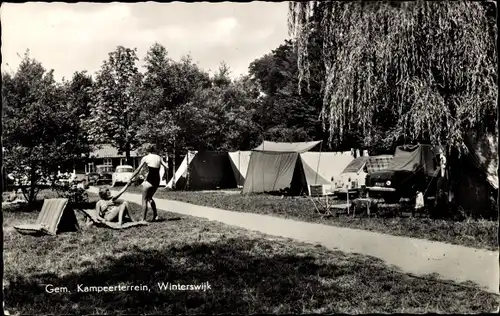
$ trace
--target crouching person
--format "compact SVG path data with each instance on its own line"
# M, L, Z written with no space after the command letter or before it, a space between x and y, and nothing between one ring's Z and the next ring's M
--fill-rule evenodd
M126 186L115 196L112 195L108 187L101 187L99 190L99 194L100 200L96 204L96 216L99 221L104 222L117 222L121 226L128 217L131 221L135 221L130 213L130 208L128 202L118 203L116 201L124 192L128 188Z

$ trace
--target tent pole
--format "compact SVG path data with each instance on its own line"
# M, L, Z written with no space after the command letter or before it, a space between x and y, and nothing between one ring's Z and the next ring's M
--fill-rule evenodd
M319 167L322 151L322 142L321 140L320 147L320 153L317 165L315 180L315 183L317 183L317 180Z
M189 182L190 178L189 175L190 177L189 166L189 149L187 152L186 158L187 156L187 174L186 189L189 190Z
M176 144L175 139L174 137L173 156L172 163L173 167L172 184L172 189L175 190L176 186Z

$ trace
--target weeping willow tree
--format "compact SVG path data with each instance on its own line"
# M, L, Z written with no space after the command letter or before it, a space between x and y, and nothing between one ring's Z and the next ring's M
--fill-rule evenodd
M465 132L491 133L496 131L497 82L496 13L496 2L450 1L410 1L406 2L384 1L335 1L330 2L312 1L308 2L289 2L289 31L296 41L300 82L309 82L311 65L316 61L310 58L309 46L311 34L319 34L322 38L322 61L325 71L323 86L323 121L329 132L331 143L339 142L346 133L358 129L364 137L365 146L373 145L375 129L386 116L379 113L387 113L395 119L386 136L394 142L425 140L461 152L466 149L464 142Z

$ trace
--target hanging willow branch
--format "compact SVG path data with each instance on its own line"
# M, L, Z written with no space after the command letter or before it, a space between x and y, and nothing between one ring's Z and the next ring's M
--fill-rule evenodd
M310 62L307 51L310 34L311 19L315 13L321 12L320 28L323 39L323 54L326 73L324 84L323 119L329 126L330 140L339 141L349 128L362 130L368 140L374 131L376 111L387 110L396 116L398 122L394 130L394 138L404 137L412 140L426 138L435 143L461 148L463 144L464 131L471 129L485 132L490 122L486 119L496 113L497 95L497 54L496 43L497 29L488 7L492 3L465 1L417 1L409 2L338 1L330 2L313 1L309 2L291 2L289 6L289 31L296 40L300 81L308 81Z

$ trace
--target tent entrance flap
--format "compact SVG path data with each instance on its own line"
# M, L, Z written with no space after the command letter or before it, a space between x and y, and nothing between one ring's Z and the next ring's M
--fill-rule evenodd
M246 175L248 169L248 165L250 160L251 152L249 151L239 151L235 152L228 152L231 162L231 164L236 181L238 186L243 186L245 181Z

